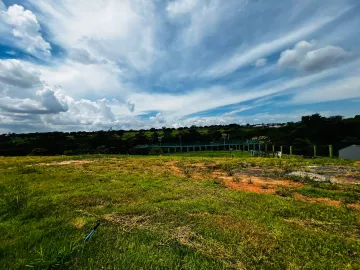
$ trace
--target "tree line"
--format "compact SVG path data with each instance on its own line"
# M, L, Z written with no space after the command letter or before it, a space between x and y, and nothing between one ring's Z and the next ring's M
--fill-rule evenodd
M159 144L159 136L163 145L170 144L176 145L199 144L209 144L223 141L222 133L226 133L228 142L255 139L260 137L267 138L267 143L283 147L285 154L288 150L290 145L293 146L293 154L309 155L313 150L313 145L317 145L317 155L328 155L328 145L333 145L335 156L340 148L353 144L360 144L360 115L350 118L345 118L341 116L324 117L319 114L307 116L303 116L299 122L291 122L278 124L244 125L235 124L225 125L216 125L199 127L195 126L176 128L167 128L144 130L115 130L86 132L82 131L76 132L55 132L20 134L10 133L0 135L0 156L46 155L59 155L100 154L138 154L145 153L138 150L135 146L142 145L154 145Z

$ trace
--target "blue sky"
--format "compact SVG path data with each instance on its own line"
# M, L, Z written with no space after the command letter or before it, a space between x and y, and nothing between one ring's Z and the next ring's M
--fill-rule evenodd
M175 0L171 1L159 0L22 0L0 0L0 133L13 132L92 130L109 129L133 129L168 126L173 127L196 125L262 123L297 121L304 115L319 113L325 116L336 115L351 117L360 113L360 27L360 3L356 0L285 0Z

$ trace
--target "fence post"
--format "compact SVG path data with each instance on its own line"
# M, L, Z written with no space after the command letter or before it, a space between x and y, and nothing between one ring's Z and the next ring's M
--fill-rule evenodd
M329 145L329 157L332 158L333 156L333 146L331 145Z
M292 146L290 146L290 156L292 156Z
M176 151L176 147L174 147L174 151L176 154L177 149Z
M316 157L317 152L316 145L314 145L314 157Z
M280 146L280 151L282 156L283 150L283 146Z

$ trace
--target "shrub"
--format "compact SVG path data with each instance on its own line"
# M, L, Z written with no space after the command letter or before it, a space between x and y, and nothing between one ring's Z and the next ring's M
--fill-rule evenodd
M157 156L163 154L162 148L158 147L154 147L150 149L149 155L155 155Z
M285 197L293 197L294 193L294 192L291 188L287 187L278 186L275 193L280 196Z
M64 153L64 155L73 155L74 153L74 151L72 150L65 150Z
M43 148L34 148L29 155L34 156L43 156L47 154L47 149Z

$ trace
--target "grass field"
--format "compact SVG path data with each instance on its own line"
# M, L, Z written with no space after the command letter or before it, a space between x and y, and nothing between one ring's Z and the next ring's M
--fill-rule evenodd
M0 158L0 269L231 269L360 269L360 164L354 162L334 159L316 159L286 158L282 159L239 157L183 156L139 157L128 156L24 157ZM317 182L308 177L290 176L293 171L302 171L322 176L328 180ZM98 221L100 225L90 240L84 244L84 239Z

